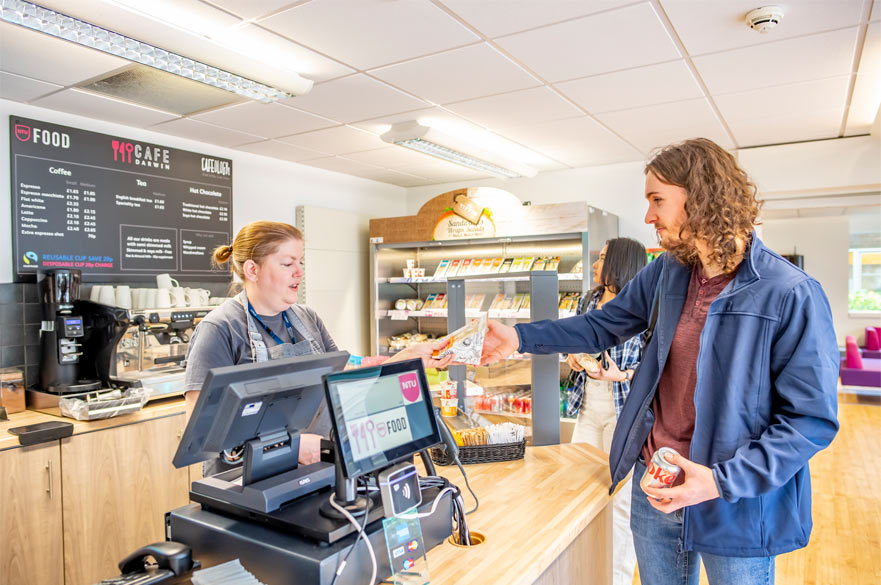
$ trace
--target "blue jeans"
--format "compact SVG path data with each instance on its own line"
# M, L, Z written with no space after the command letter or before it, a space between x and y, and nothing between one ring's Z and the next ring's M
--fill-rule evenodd
M632 485L631 524L641 585L698 585L700 564L703 561L710 585L774 585L774 556L748 558L720 556L703 552L681 550L682 510L667 514L658 511L649 504L639 482L646 469L645 463L640 460L635 465Z

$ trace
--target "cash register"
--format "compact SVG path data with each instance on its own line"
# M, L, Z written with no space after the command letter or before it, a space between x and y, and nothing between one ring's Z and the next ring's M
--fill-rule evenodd
M427 448L442 442L421 359L342 371L349 354L336 352L210 370L172 463L179 468L218 456L219 451L241 448L242 466L192 483L190 496L193 504L171 511L166 516L167 538L190 546L206 568L235 559L265 584L366 585L373 566L378 566L378 580L392 574L381 520L386 516L377 476ZM421 492L414 501L421 518L424 546L429 549L451 536L455 486L443 487L432 481L416 483ZM319 425L323 416L330 419L334 439L317 463L300 466L297 462L299 435ZM344 557L347 570L337 574ZM373 547L358 544L367 539Z

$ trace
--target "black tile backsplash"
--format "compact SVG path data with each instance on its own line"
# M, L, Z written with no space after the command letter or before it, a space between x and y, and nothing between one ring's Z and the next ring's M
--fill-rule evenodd
M42 310L38 295L37 285L33 283L0 283L0 367L17 367L24 372L26 385L31 386L38 383L40 351L40 325L42 318ZM220 297L230 296L228 283L218 282L205 283L180 281L182 287L205 288L211 290L211 296ZM88 299L91 289L91 284L84 284L81 291L81 298ZM126 284L134 288L147 286L144 282L115 283L115 285Z

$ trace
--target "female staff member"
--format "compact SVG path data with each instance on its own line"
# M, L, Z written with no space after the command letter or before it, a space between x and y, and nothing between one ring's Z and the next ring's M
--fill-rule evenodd
M567 414L578 417L571 441L587 443L609 453L616 421L630 390L630 380L641 358L643 343L642 333L608 349L606 354L607 368L601 368L595 373L588 372L576 361L574 353L568 356L567 362L572 369L579 372L567 406ZM646 264L646 251L643 245L629 238L615 238L607 242L593 266L593 280L599 283L595 289L581 298L577 311L579 315L590 311L602 309L603 305L614 298L620 291ZM633 539L630 527L630 485L627 484L618 491L613 501L613 584L618 585L631 585L636 561Z
M297 304L299 288L303 278L303 235L297 228L281 222L257 221L242 227L231 245L218 247L214 253L214 262L219 265L230 263L230 269L242 283L243 290L207 315L196 328L189 344L185 384L188 417L194 406L206 374L211 368L337 351L337 347L317 313L306 306ZM442 360L431 360L431 353L437 343L425 343L401 351L391 359L396 361L418 357L423 358L426 367L443 367L452 359L450 355ZM305 463L317 462L319 455L320 435L302 434L300 445L300 462ZM207 476L227 469L236 461L232 455L224 454L225 461L218 459L206 464L204 471Z

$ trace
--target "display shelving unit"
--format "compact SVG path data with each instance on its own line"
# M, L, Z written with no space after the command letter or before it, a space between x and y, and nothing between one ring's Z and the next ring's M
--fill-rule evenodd
M371 272L371 352L388 355L397 351L390 348L390 338L409 332L417 332L439 337L465 324L467 318L475 318L484 314L507 324L572 316L575 311L559 311L559 293L583 293L592 287L590 268L605 240L617 236L617 217L584 204L564 204L560 221L543 220L542 233L464 239L400 241L406 236L387 237L390 228L371 222L370 266ZM531 398L531 413L475 411L491 422L509 420L527 425L534 445L560 443L560 355L547 356L519 355L489 367L451 367L450 378L460 381L459 393L460 409L474 411L475 403L466 399L463 386L466 377L480 385L488 395L527 396ZM444 260L475 258L515 258L528 257L561 257L556 271L538 270L514 273L482 274L434 278L438 265ZM447 294L447 308L424 307L419 310L396 310L394 306L397 299L425 299L434 292ZM511 295L529 293L530 308L515 311L490 309L494 297L501 293ZM402 275L409 259L425 271L425 278L407 278ZM484 295L479 307L465 308L466 294ZM580 261L585 274L572 272ZM558 226L565 229L557 233L546 233ZM417 236L426 232L413 229ZM418 223L419 216L413 216L413 223Z

